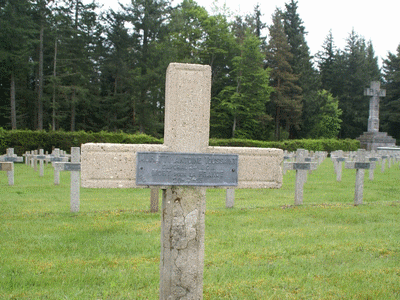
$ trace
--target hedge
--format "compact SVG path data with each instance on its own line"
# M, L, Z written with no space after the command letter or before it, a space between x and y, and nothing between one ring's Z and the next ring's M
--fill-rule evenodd
M49 132L43 131L17 130L7 131L0 127L0 154L5 153L7 148L13 148L16 154L21 155L27 151L38 149L42 149L51 152L53 148L59 148L67 151L72 147L79 147L83 144L88 143L108 143L131 144L162 144L164 140L143 134L134 134L102 132L86 132L82 131L74 132L52 131ZM296 140L274 141L262 141L239 139L210 139L210 146L250 147L269 148L278 148L290 151L294 151L300 148L315 151L333 151L337 150L354 151L358 149L360 145L359 141L348 139L343 140L333 139L307 140L309 139Z

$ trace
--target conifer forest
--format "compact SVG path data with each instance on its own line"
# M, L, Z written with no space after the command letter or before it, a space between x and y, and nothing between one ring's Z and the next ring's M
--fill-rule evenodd
M212 66L212 83L210 136L217 138L242 138L258 140L277 140L305 138L356 138L367 130L370 97L364 95L364 88L369 87L371 81L380 81L387 94L380 101L380 130L400 140L400 41L396 53L388 52L380 67L372 42L350 28L345 47L341 49L336 46L332 32L328 32L319 52L312 56L307 43L307 34L313 28L305 28L298 10L298 1L290 0L281 8L274 11L261 11L258 5L250 15L233 15L222 7L210 13L193 0L184 0L174 7L168 0L132 0L128 6L121 5L117 11L100 9L96 3L85 4L82 0L0 0L0 127L8 130L15 129L109 132L145 133L157 137L163 137L163 128L166 67L172 62L206 64ZM263 15L272 17L269 27L260 20Z

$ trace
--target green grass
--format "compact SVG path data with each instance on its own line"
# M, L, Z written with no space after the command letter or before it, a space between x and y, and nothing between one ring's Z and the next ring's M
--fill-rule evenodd
M235 209L225 209L225 190L211 189L207 191L204 285L204 299L400 299L400 228L399 223L400 201L400 171L397 164L383 173L377 168L374 181L369 181L367 171L364 186L364 205L354 206L355 170L343 170L342 182L336 182L332 162L328 159L310 175L304 187L304 206L294 206L294 170L285 175L282 190L236 190ZM158 299L159 288L160 214L149 214L150 193L148 189L123 190L113 189L81 189L80 213L69 213L69 173L61 173L61 186L54 186L52 168L46 167L43 179L29 167L18 164L15 173L15 186L9 187L5 171L0 173L0 299Z

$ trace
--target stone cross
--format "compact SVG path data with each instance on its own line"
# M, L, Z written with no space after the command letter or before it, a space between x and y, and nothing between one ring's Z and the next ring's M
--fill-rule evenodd
M374 180L374 171L376 167L376 163L379 159L377 155L376 151L370 151L372 152L368 153L368 159L370 162L374 162L371 166L369 170L369 180L372 181Z
M12 148L8 148L5 156L0 157L0 161L6 162L11 164L11 165L4 163L2 169L3 171L7 171L8 182L10 186L13 186L14 184L14 167L13 163L16 162L23 162L23 157L18 157L18 156L14 154L14 149Z
M71 179L70 186L71 184L70 191L70 208L71 212L79 212L80 202L80 172L81 168L80 157L81 155L79 147L71 147L71 162L54 162L54 168L59 171L70 171Z
M334 169L336 174L336 181L339 182L341 181L342 175L342 162L346 161L342 150L337 150L339 151L332 152L331 157L332 160L334 165Z
M366 154L364 149L358 149L356 157L356 161L354 162L345 162L345 168L348 169L356 169L355 195L354 200L354 205L359 205L363 203L363 187L364 181L365 169L375 168L375 162L366 162Z
M165 102L164 145L130 145L108 144L88 144L82 145L82 186L93 188L117 188L138 187L136 183L136 160L138 152L163 152L233 154L238 155L238 188L280 188L282 184L282 174L280 166L283 154L282 150L276 149L232 147L212 147L208 146L209 136L210 104L211 88L211 66L171 63L167 69ZM181 186L161 187L163 191L162 202L161 227L160 294L160 299L202 299L203 281L206 187Z
M69 158L64 156L62 158L61 155L60 150L59 148L55 148L52 152L52 153L48 158L54 167L54 163L59 162L68 162ZM59 169L54 168L54 181L54 185L59 185L60 183L60 173Z
M44 162L47 158L48 157L44 155L44 151L43 149L39 149L39 153L38 155L34 155L34 158L36 162L39 161L39 176L42 177L44 176Z
M307 172L311 170L315 170L317 167L317 163L310 161L306 162L306 150L302 149L298 149L296 152L296 162L285 162L284 165L287 170L296 170L295 193L295 205L301 205L303 202L303 186L307 179Z
M369 111L368 128L368 132L379 132L379 103L380 97L385 97L386 95L386 90L380 89L380 82L378 81L374 81L372 82L371 83L370 88L368 88L364 89L364 96L370 96L372 97L370 101Z

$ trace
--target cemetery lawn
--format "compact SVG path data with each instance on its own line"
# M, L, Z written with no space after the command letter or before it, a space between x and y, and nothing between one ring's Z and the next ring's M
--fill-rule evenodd
M337 183L331 160L327 159L309 176L304 188L304 205L294 206L294 186L295 170L286 173L282 190L236 190L235 209L225 209L225 191L220 189L208 189L207 196L204 281L204 299L400 299L400 170L398 164L382 173L378 164L374 181L369 181L367 170L364 185L364 205L354 206L355 170L343 170L342 181ZM81 189L80 213L69 213L69 173L61 172L61 185L54 187L52 167L47 166L44 178L23 163L15 166L15 186L9 187L5 171L0 173L0 299L159 299L160 213L150 214L150 189L127 190L113 189Z

